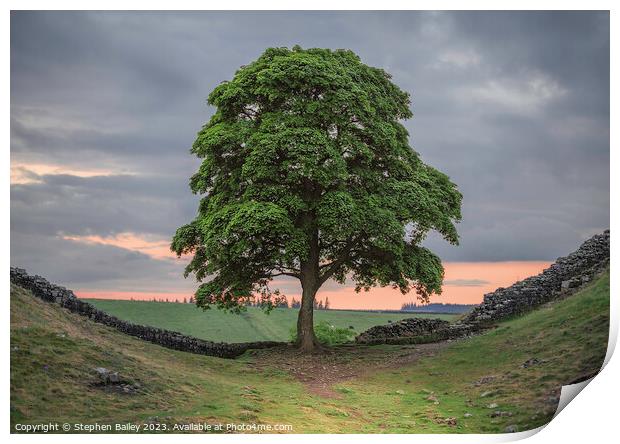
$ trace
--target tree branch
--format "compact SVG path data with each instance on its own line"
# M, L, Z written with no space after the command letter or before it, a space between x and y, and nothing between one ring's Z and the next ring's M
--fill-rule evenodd
M299 279L301 274L289 272L278 272L280 273L271 274L267 277L271 277L284 276L282 275L294 277Z
M343 263L348 259L354 243L353 240L349 240L341 252L339 257L329 264L325 264L322 268L328 267L326 271L319 277L319 282L321 285L332 276Z

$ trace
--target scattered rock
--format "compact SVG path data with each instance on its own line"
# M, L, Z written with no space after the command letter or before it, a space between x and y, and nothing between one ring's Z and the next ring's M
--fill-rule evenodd
M444 423L445 424L453 426L456 426L457 424L457 419L453 417L448 417L450 418L445 418Z
M481 399L482 398L490 396L496 393L494 392L496 391L486 391L480 394Z
M474 415L470 413L465 413L463 416L466 418L472 417Z
M487 405L487 408L492 409L499 407L497 403L492 403Z
M508 426L504 429L504 433L514 433L518 432L518 426L514 424Z
M456 426L457 424L457 419L454 417L449 417L445 418L441 417L438 417L434 419L437 424L443 424L451 426Z
M534 357L529 359L522 364L521 363L521 368L527 368L541 364L545 362L545 361L539 359Z
M498 417L509 417L513 415L512 412L502 411L496 411L492 413L489 415L493 418Z
M94 368L94 370L101 381L105 384L115 384L120 382L120 378L118 372L113 372L105 368L101 367Z
M495 375L489 375L491 376L486 376L482 377L478 380L473 383L476 386L484 385L493 381L497 378L496 377Z

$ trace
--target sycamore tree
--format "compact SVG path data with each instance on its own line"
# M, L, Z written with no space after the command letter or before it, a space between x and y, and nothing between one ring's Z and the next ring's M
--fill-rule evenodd
M283 276L300 280L302 295L297 325L297 345L306 352L319 347L313 328L313 306L318 291L329 278L341 283L350 278L358 292L376 286L391 286L405 294L414 289L420 299L428 302L430 295L440 293L444 272L440 259L421 244L429 231L436 230L451 244L459 243L455 223L461 219L461 194L445 174L423 163L408 143L408 133L401 122L411 117L409 94L399 89L384 70L364 65L358 56L349 50L268 48L256 61L240 68L232 79L217 86L207 99L217 110L200 132L190 151L204 161L189 182L193 192L202 196L195 220L177 230L170 248L179 255L193 254L184 275L194 274L200 284L195 294L196 305L238 311L258 297L266 307L280 296L273 279Z

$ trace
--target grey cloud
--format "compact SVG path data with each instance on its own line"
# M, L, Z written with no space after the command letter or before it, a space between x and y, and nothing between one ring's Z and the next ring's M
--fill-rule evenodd
M67 175L34 176L42 182L11 186L11 233L44 234L54 236L60 233L71 235L97 234L106 236L124 232L147 233L160 235L165 238L171 238L176 228L195 216L198 198L189 192L185 180L179 180L165 176L136 176L126 175L98 176L85 178Z
M112 246L96 244L87 244L63 239L57 236L30 234L12 233L12 244L20 247L11 249L11 265L26 268L31 274L39 274L52 281L73 289L91 289L113 291L187 292L192 293L196 285L191 278L182 279L183 263L172 260L157 260L143 254Z
M74 168L108 168L113 176L92 178L42 176L40 184L12 185L12 260L36 257L52 269L57 266L51 249L43 251L46 242L28 242L28 235L56 239L58 232L106 235L130 230L167 236L195 214L197 198L191 195L186 183L199 164L188 152L197 132L214 110L205 105L208 92L270 46L351 48L368 64L387 69L398 85L412 94L414 118L406 123L413 145L425 161L450 175L464 194L460 247L450 246L433 234L425 243L447 261L550 260L571 251L590 234L609 227L609 12L380 12L12 12L11 21L11 162L69 165ZM118 268L131 259L116 257ZM86 255L91 246L71 250ZM89 277L84 264L79 272Z

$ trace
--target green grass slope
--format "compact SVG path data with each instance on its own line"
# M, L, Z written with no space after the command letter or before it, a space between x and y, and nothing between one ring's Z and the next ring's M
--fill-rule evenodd
M204 311L191 304L90 299L88 301L98 308L117 317L137 324L153 326L179 332L207 340L229 342L243 342L269 340L278 341L288 341L290 337L290 329L296 325L298 310L281 308L275 309L268 314L256 307L249 307L246 312L239 314L226 313L216 309ZM382 313L336 310L317 310L314 317L316 324L325 321L339 328L348 328L352 325L354 332L359 333L373 326L417 316L447 319L453 319L454 315L444 315L400 313Z
M391 414L365 426L363 430L371 430L383 424L386 429L401 429L406 422L401 414L409 406L416 406L409 418L417 430L421 427L430 431L436 423L451 417L456 418L458 426L452 426L454 432L481 433L503 431L507 426L516 425L518 430L532 429L547 423L555 413L561 387L584 377L591 376L599 370L606 354L609 330L609 302L610 296L609 271L578 293L564 300L546 305L522 317L501 323L497 328L479 336L453 343L435 357L421 360L415 365L343 385L348 394L346 401L373 416L385 415L386 410ZM405 393L401 396L386 397L386 387L400 387ZM496 411L503 412L501 416L492 416Z
M11 285L11 423L43 424L53 420L59 422L112 423L129 421L138 423L156 418L173 418L185 421L236 422L251 418L257 408L246 395L254 393L248 387L261 385L260 393L268 393L268 403L277 405L302 392L302 387L290 378L280 376L272 378L251 371L241 362L174 351L121 334L110 328L93 323L87 319L35 298L29 292ZM120 372L121 378L132 385L139 384L140 388L135 394L124 394L98 385L99 380L93 371L97 366Z
M35 298L17 287L11 286L11 425L57 422L114 424L129 422L139 424L156 420L167 423L225 423L290 424L295 432L329 432L472 433L501 432L510 424L522 431L548 422L555 409L560 386L576 378L597 371L605 355L609 323L609 277L607 273L580 293L521 317L501 324L498 328L476 337L438 346L434 354L420 354L418 358L392 366L375 367L377 362L422 350L424 346L341 347L329 356L340 360L333 365L350 365L355 371L347 378L330 384L336 396L317 394L283 367L283 363L295 366L306 361L290 350L250 352L236 360L226 360L169 350L122 334ZM98 385L94 367L104 367L119 372L124 381L140 388L129 394ZM315 369L331 372L325 357L315 356Z

